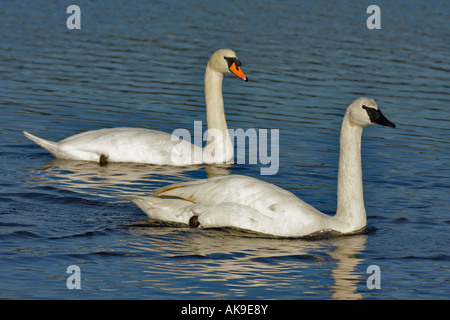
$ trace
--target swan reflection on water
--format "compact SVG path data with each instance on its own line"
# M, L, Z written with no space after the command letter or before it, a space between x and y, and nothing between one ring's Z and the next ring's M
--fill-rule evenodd
M362 273L357 268L365 263L359 256L365 249L368 234L360 234L341 236L290 239L269 237L230 228L220 229L180 229L178 225L149 219L148 224L164 224L165 228L149 228L145 225L131 226L129 230L135 237L135 242L127 244L136 252L136 263L141 263L141 269L145 277L138 281L142 287L152 287L157 285L159 289L173 291L181 290L185 293L190 291L195 292L200 288L204 289L205 283L211 282L209 295L217 296L236 295L248 296L251 290L273 290L281 292L279 298L295 299L292 293L298 290L298 296L303 298L305 293L310 293L312 297L325 293L332 299L362 299L367 276L364 272L366 267L362 266ZM190 279L193 286L175 289L170 287L173 282L172 277ZM289 297L282 297L283 288L289 291ZM318 270L315 276L311 278L310 268ZM297 283L298 288L292 288L292 283ZM161 272L167 275L167 279L161 276ZM318 265L324 266L321 273ZM198 281L204 284L194 285ZM299 281L305 285L298 286ZM159 259L154 256L163 255Z
M46 184L79 193L94 194L98 196L119 200L118 196L139 194L144 195L148 195L156 188L168 183L172 183L176 181L188 181L199 177L200 174L208 178L222 175L226 175L230 173L229 169L230 165L225 164L209 165L193 165L178 167L172 166L126 163L109 163L103 166L93 162L52 158L48 162L32 172L29 176L30 181L35 180L45 180Z

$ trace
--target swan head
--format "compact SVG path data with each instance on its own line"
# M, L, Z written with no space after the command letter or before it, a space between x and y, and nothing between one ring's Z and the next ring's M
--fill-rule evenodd
M359 126L364 127L373 124L377 124L394 128L396 127L394 123L390 122L381 112L375 101L370 98L362 97L357 99L352 103L351 103L347 109L346 114L352 123Z
M241 63L233 50L229 49L220 49L213 54L208 62L208 66L215 71L221 73L230 73L230 72L234 74L243 80L248 82L248 77L244 73L240 67Z

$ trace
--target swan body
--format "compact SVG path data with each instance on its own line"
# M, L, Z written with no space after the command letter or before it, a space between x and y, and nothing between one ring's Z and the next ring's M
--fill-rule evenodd
M226 163L232 160L234 156L233 146L228 131L225 116L222 90L223 74L232 72L243 80L249 81L240 68L241 64L234 51L229 49L222 49L217 51L210 57L205 70L205 95L208 130L208 142L204 149L199 147L172 134L143 128L129 128L123 127L94 130L80 133L57 142L48 141L24 131L24 135L49 152L56 158L102 162L129 162L179 166L206 163Z
M182 155L185 148L191 148L194 154L202 154L202 148L194 145L184 140L180 140L175 136L164 132L142 128L134 128L121 127L117 128L108 128L83 132L67 138L58 142L53 142L42 139L24 131L24 135L45 149L57 158L63 159L93 161L98 162L103 154L106 162L121 162L150 163L160 165L170 165L179 166L193 164L194 157L187 158ZM202 159L198 155L196 159Z
M348 107L342 123L340 142L340 151L338 181L338 201L336 214L332 216L322 213L290 192L272 184L252 177L237 175L222 176L204 180L198 180L170 185L156 190L152 196L146 197L129 196L122 198L132 201L151 218L188 224L192 227L214 228L219 227L233 227L276 236L291 237L300 237L323 231L335 231L341 233L351 233L360 230L366 226L366 214L363 198L361 161L361 138L363 127L375 123L386 126L394 127L396 126L384 117L373 99L359 98Z

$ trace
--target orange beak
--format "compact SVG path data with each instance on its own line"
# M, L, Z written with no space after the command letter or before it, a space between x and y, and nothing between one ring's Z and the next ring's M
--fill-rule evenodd
M248 77L245 75L239 66L237 66L235 62L233 62L229 69L231 72L243 80L247 82L248 81Z

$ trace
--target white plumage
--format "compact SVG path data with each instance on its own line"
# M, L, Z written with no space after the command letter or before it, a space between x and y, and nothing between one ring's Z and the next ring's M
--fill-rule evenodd
M239 67L240 63L234 51L227 49L222 49L215 52L208 61L205 73L205 94L208 130L217 138L207 142L206 151L202 148L168 133L142 128L113 128L94 130L77 134L58 142L49 141L35 136L25 131L24 135L58 158L102 162L129 162L179 166L204 163L226 163L233 159L234 155L233 145L229 136L225 117L222 93L223 74L231 72L245 81L249 80Z
M373 99L359 98L348 107L342 123L340 145L340 152L338 182L338 197L337 212L335 216L325 215L290 192L264 181L251 177L236 175L223 176L170 185L156 190L152 196L146 197L127 196L123 198L133 202L143 210L149 217L166 221L179 222L206 228L233 227L276 236L295 237L304 236L326 230L348 233L360 230L366 226L366 215L363 198L361 160L361 136L364 127L373 123L394 127L396 126L384 117Z

